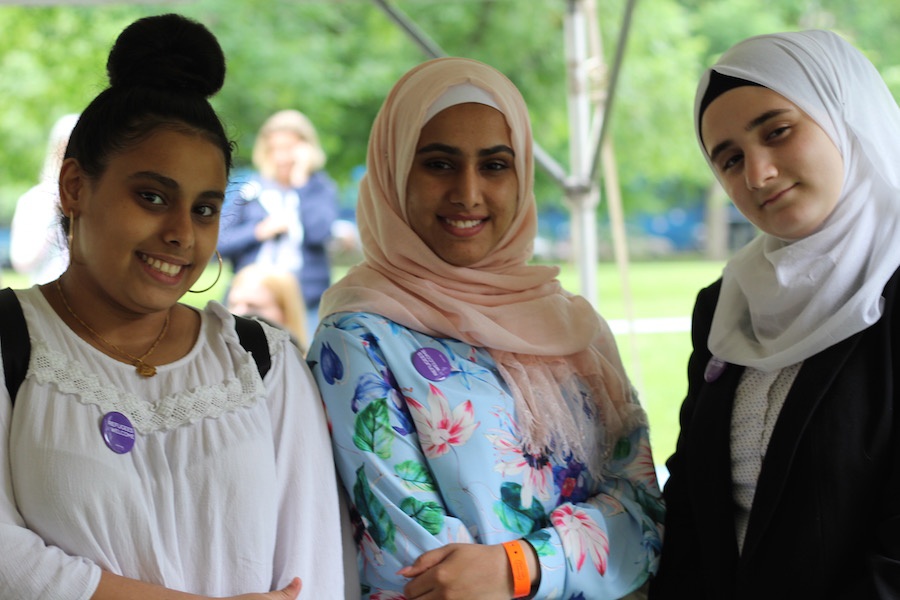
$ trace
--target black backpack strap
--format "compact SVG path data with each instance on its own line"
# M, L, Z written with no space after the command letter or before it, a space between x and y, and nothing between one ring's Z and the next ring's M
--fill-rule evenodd
M13 290L9 288L0 290L0 348L6 385L13 405L20 386L25 377L30 357L31 346L24 314L20 304Z
M13 406L19 388L24 380L30 358L31 345L23 310L13 290L9 288L0 290L0 345L5 381ZM260 323L251 319L235 316L235 328L242 346L251 353L256 363L261 377L264 378L271 366L271 358L265 333Z
M261 324L256 320L235 315L235 328L242 346L246 350L250 352L257 365L261 377L264 378L271 366L271 357L269 352L268 343L264 330Z

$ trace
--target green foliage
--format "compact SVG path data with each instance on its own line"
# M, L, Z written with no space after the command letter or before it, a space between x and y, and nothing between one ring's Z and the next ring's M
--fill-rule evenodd
M670 185L673 180L685 188L687 195L694 195L709 183L709 173L705 162L696 148L691 117L696 82L705 64L701 59L706 47L705 39L684 35L691 30L691 14L683 7L668 0L645 0L638 4L630 37L627 57L614 107L612 128L620 180L627 203L650 209L665 209L682 203L682 198L662 193L661 187Z
M295 108L309 115L316 125L329 158L328 168L337 179L346 182L353 167L365 163L365 148L371 123L387 91L394 81L420 57L370 3L352 2L290 2L285 0L263 3L231 2L233 10L223 11L219 0L207 0L194 3L185 9L185 13L207 24L219 37L226 52L229 70L225 88L215 100L217 108L228 121L233 135L238 142L238 160L248 165L258 127L273 112L286 108Z
M137 17L177 10L206 24L219 38L228 59L228 74L223 91L212 100L238 144L237 163L247 166L258 127L270 113L290 106L307 113L316 123L329 158L328 169L352 198L353 169L363 164L371 122L391 86L408 68L428 58L373 1L367 0L196 0L189 2L125 3L61 6L0 6L0 96L5 100L0 114L0 223L10 220L16 198L37 180L50 127L60 115L81 110L106 84L104 69L107 52L119 31ZM610 125L626 210L658 210L699 201L712 179L694 140L692 117L694 89L701 72L726 48L746 36L780 30L821 27L837 29L870 56L894 92L900 96L900 47L892 40L900 20L900 4L892 0L869 0L864 8L841 0L638 0ZM448 54L473 57L497 66L519 86L529 105L536 139L562 166L568 163L567 77L563 25L568 4L567 0L392 0L390 4L406 14ZM605 62L613 61L626 0L596 0ZM537 195L542 204L559 204L562 193L552 181L538 170Z
M67 113L79 112L105 85L105 63L110 45L122 28L142 12L138 7L107 7L104 11L80 7L54 7L34 8L7 6L0 8L0 94L3 99L3 110L0 114L0 162L3 166L0 181L0 222L9 221L16 198L37 181L46 150L49 131L57 119Z

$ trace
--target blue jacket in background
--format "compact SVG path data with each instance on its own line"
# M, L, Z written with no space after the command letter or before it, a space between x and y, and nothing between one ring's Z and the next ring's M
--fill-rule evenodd
M301 248L297 250L302 252L302 266L298 277L305 303L309 306L316 305L325 289L330 285L330 265L326 243L330 240L332 225L338 216L337 185L323 170L313 174L304 186L296 190L300 198L300 218L304 233ZM255 238L254 227L267 216L266 209L257 201L260 191L277 185L254 174L246 182L234 188L227 197L222 217L218 248L224 259L230 261L235 272L256 261L262 243Z

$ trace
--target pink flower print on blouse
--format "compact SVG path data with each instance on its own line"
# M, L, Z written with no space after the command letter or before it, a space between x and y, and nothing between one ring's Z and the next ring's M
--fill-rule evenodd
M609 551L609 544L607 535L587 513L570 504L566 504L559 507L550 513L551 521L560 535L564 552L571 567L579 572L585 562L586 558L590 557L591 562L600 574L604 575L607 567Z
M380 567L385 563L383 552L367 529L364 529L359 544L359 549L362 553L364 558L368 563L369 560Z
M625 477L641 485L644 489L658 494L659 490L655 467L648 439L639 444L636 457L622 472Z
M498 434L489 434L485 436L493 444L499 455L499 460L493 469L506 477L522 475L521 492L521 506L526 509L530 508L535 497L542 501L550 500L553 489L553 471L548 459L541 454L533 455L525 451L520 442L507 432L502 431Z
M467 442L480 423L474 421L474 410L471 400L467 400L451 411L447 399L441 391L432 384L429 384L429 393L424 406L413 398L407 396L406 400L415 423L421 446L426 457L430 459L436 458L448 453L452 446L461 446Z
M405 596L399 592L390 591L384 590L378 590L370 595L370 600L406 600Z

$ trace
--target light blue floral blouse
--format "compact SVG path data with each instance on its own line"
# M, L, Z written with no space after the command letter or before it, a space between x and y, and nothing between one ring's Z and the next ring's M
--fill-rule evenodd
M487 350L449 339L435 338L408 329L378 315L365 313L338 313L323 320L307 356L327 407L338 470L353 505L362 596L372 600L401 599L406 579L395 574L424 552L453 542L495 544L524 537L536 550L541 564L541 580L534 597L570 600L618 598L641 586L656 569L661 543L663 507L651 455L647 429L642 425L618 441L600 482L592 477L584 465L559 454L530 455L522 448L513 399ZM596 422L596 405L583 393L567 400L571 408ZM602 428L596 427L597 442L602 441Z

